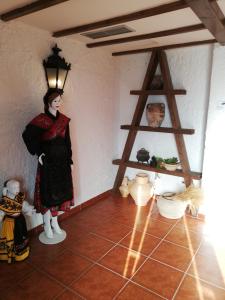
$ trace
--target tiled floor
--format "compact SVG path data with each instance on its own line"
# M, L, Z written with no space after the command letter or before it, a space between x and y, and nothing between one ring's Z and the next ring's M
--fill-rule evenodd
M160 216L154 203L138 209L130 198L124 199L116 195L100 202L63 221L61 225L67 232L67 240L57 245L44 245L39 242L37 237L31 240L31 255L26 261L9 265L6 263L0 262L0 300L14 299L19 300L39 299L76 300L83 299L106 300L110 299L127 300L169 299L184 300L225 300L225 242L224 233L221 232L220 239L215 242L212 237L208 235L206 230L207 224L200 220L189 217L178 220L169 220Z

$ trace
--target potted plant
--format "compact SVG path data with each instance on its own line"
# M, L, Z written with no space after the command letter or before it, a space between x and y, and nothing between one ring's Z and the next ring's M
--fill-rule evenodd
M174 157L165 159L164 158L163 165L166 170L172 171L175 171L180 165L179 161L178 161L177 157Z
M163 167L164 159L160 157L154 156L153 155L150 163L150 167L151 166L155 168L159 169Z

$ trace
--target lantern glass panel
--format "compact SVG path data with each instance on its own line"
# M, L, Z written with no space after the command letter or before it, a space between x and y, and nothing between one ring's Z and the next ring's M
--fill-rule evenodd
M49 88L54 88L58 87L56 85L56 79L57 69L53 68L46 68L47 75L48 79L48 82Z
M59 69L58 80L58 87L59 89L63 89L64 85L64 84L66 77L68 71L64 69Z

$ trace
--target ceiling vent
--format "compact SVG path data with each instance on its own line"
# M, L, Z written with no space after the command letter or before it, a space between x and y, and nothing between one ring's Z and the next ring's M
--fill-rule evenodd
M135 31L134 30L124 25L118 25L120 26L116 26L104 29L99 31L95 31L83 33L81 35L88 37L92 39L97 39L111 36L123 34L131 32Z

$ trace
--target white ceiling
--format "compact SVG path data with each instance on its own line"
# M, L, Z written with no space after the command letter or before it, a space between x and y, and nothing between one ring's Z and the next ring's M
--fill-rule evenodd
M138 11L144 9L169 3L176 1L174 0L113 0L71 0L22 17L15 20L52 32L110 18ZM66 37L74 39L87 43L95 42L148 33L201 23L191 9L187 8L173 12L125 23L129 27L135 30L134 32L95 40L76 34ZM205 29L200 31L182 34L159 38L108 46L106 48L113 51L118 51L172 44L209 39L213 38L211 34ZM0 0L0 14L36 1L21 0ZM218 0L218 4L225 15L225 0Z

